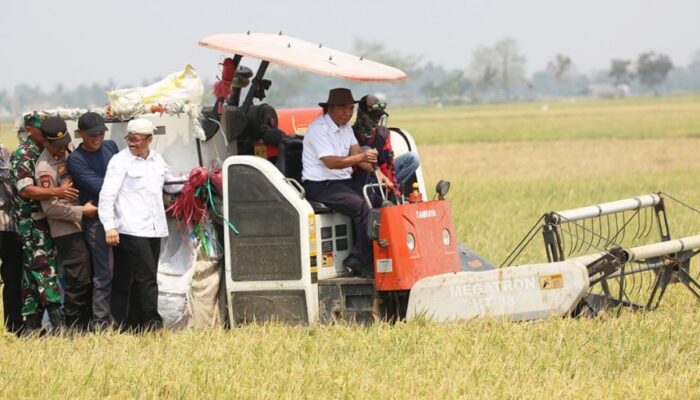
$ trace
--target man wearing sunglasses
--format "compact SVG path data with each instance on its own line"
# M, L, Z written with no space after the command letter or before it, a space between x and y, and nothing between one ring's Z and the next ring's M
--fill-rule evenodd
M146 119L135 119L128 122L126 141L128 145L110 160L99 197L98 215L104 227L106 244L114 247L114 269L111 306L114 322L122 328L129 327L140 330L157 331L163 327L163 321L157 310L158 301L157 268L160 250L160 239L169 235L163 201L164 182L177 179L171 174L171 169L160 154L149 148L155 128L152 122ZM181 190L182 185L168 185L165 190L172 193Z
M68 161L68 170L73 180L75 188L79 190L79 204L93 203L99 205L99 194L102 187L109 161L119 151L116 144L111 140L105 140L105 134L108 130L102 116L93 112L88 112L79 117L77 133L83 141L72 153ZM84 215L82 221L83 235L90 251L93 272L92 305L92 329L106 329L112 324L111 307L111 299L113 268L113 260L112 247L107 245L103 226L97 216L89 217Z
M395 158L391 143L391 134L386 125L388 114L385 110L386 104L373 95L366 95L360 99L355 122L352 127L359 145L363 148L375 149L378 153L377 164L383 176L390 181L387 185L400 195L399 188L406 184L419 166L419 160L417 154L411 151L405 153ZM353 179L362 186L373 181L374 175L356 167L353 172Z

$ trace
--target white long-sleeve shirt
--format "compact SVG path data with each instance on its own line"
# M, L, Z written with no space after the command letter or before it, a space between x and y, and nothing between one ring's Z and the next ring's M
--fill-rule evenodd
M328 114L324 114L313 121L308 127L304 137L304 144L302 154L302 180L317 181L350 179L352 174L352 166L341 169L329 169L320 158L328 156L335 156L346 157L350 155L350 147L358 144L351 126L348 124L338 127Z
M129 149L125 148L112 157L108 165L105 178L99 195L98 214L105 231L116 228L119 233L141 237L163 237L168 236L168 231L163 201L164 182L179 179L172 175L171 168L157 152L151 149L147 158L143 159L132 154ZM175 192L181 189L182 185L165 188L169 192Z

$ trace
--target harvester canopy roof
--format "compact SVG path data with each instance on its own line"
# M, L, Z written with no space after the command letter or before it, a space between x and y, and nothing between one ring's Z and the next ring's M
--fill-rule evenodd
M324 45L310 42L281 34L253 33L231 33L229 34L218 34L206 37L199 42L200 46L280 64L323 75L335 77L347 80L363 82L391 82L400 81L406 78L406 74L399 69L353 55L329 48Z

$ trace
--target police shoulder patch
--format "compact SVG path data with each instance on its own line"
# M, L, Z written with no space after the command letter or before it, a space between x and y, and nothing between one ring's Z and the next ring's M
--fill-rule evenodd
M51 177L48 175L41 175L43 176L39 176L39 180L41 188L42 187L47 188L51 186Z

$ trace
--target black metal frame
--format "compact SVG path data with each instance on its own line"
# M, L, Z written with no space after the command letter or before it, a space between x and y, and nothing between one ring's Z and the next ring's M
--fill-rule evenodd
M578 315L584 311L596 313L604 308L623 306L637 309L654 310L658 307L665 294L669 284L678 282L682 284L700 301L700 284L689 274L690 259L700 251L689 250L636 262L644 265L637 268L625 268L629 261L627 253L621 247L615 247L608 250L598 259L587 265L590 287L600 284L602 294L589 293L574 313ZM562 241L560 221L556 213L550 213L544 216L542 231L547 257L550 262L561 261L565 259ZM625 291L625 277L631 275L654 270L656 275L651 293L645 304L638 304L631 301ZM671 240L671 236L665 204L663 195L659 192L660 202L653 207L658 229L659 237L662 242ZM612 292L608 283L609 279L618 279L619 291L617 295Z

